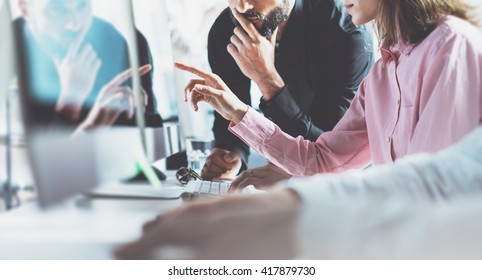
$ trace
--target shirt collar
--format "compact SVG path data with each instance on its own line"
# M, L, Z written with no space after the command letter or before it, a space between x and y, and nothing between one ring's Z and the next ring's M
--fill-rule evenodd
M395 62L398 62L398 60L401 54L406 55L410 55L410 54L415 46L414 44L408 44L400 41L393 46L389 48L385 47L381 47L380 50L383 63L385 64L389 62L392 58ZM382 46L384 45L383 43Z

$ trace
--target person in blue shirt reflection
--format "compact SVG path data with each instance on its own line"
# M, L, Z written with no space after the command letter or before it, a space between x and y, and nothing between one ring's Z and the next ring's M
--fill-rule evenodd
M129 67L127 43L121 34L109 23L92 15L92 0L18 0L22 16L14 22L15 28L23 37L25 44L24 50L29 66L30 92L38 105L34 110L35 117L46 123L78 124L84 121L85 128L100 124L109 125L115 123L132 123L134 97L132 90L128 83L132 74ZM141 75L147 74L153 68L149 65L151 58L146 39L138 32L138 42L140 53ZM155 102L152 92L152 75L145 75L142 81L143 87L149 92L143 91L146 111L155 111ZM115 113L109 113L106 109L113 109ZM91 110L94 105L103 107ZM123 117L121 112L128 112ZM86 121L95 123L85 124Z

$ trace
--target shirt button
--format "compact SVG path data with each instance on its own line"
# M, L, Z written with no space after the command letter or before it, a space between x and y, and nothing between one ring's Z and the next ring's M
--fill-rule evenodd
M400 104L400 100L397 100L397 106L401 105Z
M392 138L391 137L387 137L387 143L389 143L390 145Z

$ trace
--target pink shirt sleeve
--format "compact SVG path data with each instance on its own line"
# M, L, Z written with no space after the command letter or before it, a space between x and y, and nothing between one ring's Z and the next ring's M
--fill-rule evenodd
M365 119L363 82L359 91L348 111L333 131L323 133L314 143L300 137L294 138L284 132L276 125L254 110L250 108L241 122L236 125L231 122L229 130L272 163L294 176L306 176L326 172L338 172L352 168L362 168L370 162L370 153Z
M482 43L479 39L478 44L465 36L457 35L449 38L440 49L433 58L433 63L423 74L421 86L420 107L425 109L421 112L413 134L408 154L415 153L420 151L435 152L458 141L474 129L481 125L482 107L482 54L481 47ZM431 135L427 135L427 131L432 131Z

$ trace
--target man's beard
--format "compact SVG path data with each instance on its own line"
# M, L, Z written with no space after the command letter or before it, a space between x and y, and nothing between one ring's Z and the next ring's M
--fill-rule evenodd
M283 4L277 7L270 11L268 15L264 15L258 12L254 11L241 14L244 17L249 20L255 18L261 20L263 23L261 27L255 26L258 31L262 36L267 38L271 36L279 25L282 22L287 20L289 16L289 0L284 0ZM234 17L230 9L230 14L234 24L237 26L240 26L240 24Z

